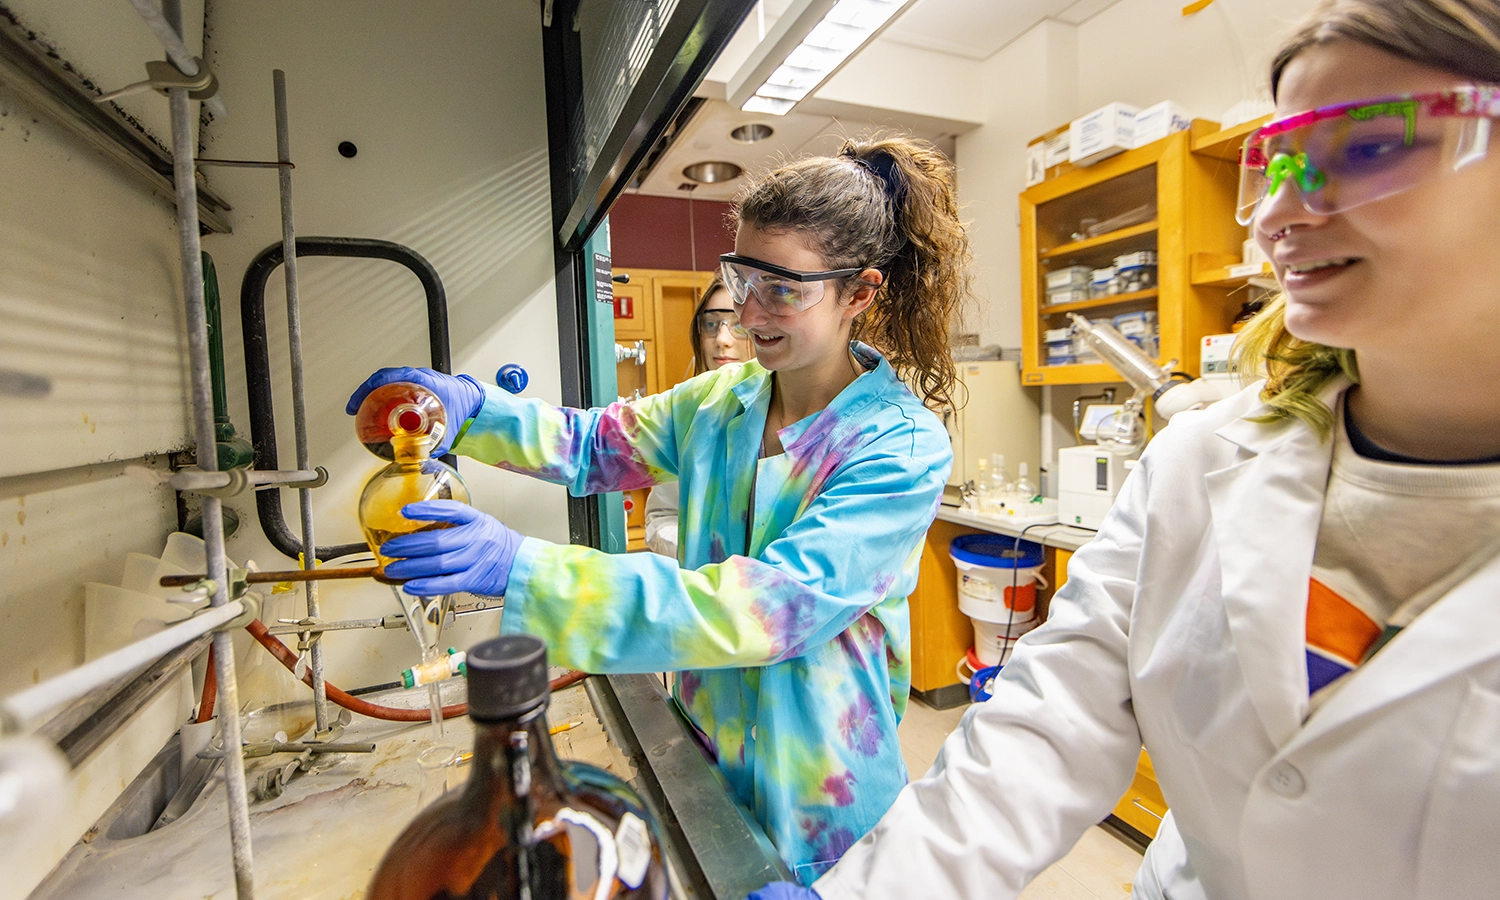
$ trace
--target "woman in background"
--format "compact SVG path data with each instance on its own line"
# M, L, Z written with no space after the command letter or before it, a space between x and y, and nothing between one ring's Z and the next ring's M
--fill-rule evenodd
M694 312L690 325L690 338L693 349L693 367L690 375L695 376L749 360L753 355L748 332L740 325L738 315L721 278L716 275L705 290ZM651 551L676 559L678 549L679 486L677 482L658 485L650 489L644 512L646 545Z

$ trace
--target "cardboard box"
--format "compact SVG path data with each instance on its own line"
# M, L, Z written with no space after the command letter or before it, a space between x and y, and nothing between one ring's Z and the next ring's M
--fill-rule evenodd
M1127 104L1114 102L1076 119L1070 124L1070 162L1077 166L1086 166L1135 147L1135 119L1138 109Z
M1188 111L1179 105L1170 101L1164 101L1138 112L1135 118L1134 146L1139 147L1166 137L1175 132L1185 130L1191 126L1192 116Z
M1072 168L1068 161L1070 144L1070 125L1063 125L1032 140L1027 146L1027 179L1026 183L1028 187L1054 177Z

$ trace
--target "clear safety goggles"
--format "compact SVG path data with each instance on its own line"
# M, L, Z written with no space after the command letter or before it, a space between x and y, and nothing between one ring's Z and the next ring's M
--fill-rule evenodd
M731 311L724 310L700 311L696 321L697 333L703 337L716 337L722 329L728 328L735 339L743 339L749 337L749 332L740 324L738 315Z
M1236 219L1242 226L1251 224L1261 202L1285 186L1295 187L1307 212L1328 216L1404 191L1445 170L1456 171L1487 156L1492 119L1500 117L1500 86L1467 86L1450 91L1407 95L1333 105L1293 115L1261 127L1247 138L1241 155L1240 182Z
M767 313L773 316L785 316L800 312L820 302L827 292L829 281L852 276L864 271L863 267L841 269L818 272L799 272L757 260L732 254L720 255L721 276L735 306L743 306L752 293Z

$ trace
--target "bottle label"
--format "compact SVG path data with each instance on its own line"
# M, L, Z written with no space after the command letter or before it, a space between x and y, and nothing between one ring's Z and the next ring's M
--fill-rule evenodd
M652 858L650 834L644 820L627 811L622 818L614 837L618 856L618 878L630 889L636 889L642 884Z
M610 897L619 866L615 838L603 824L587 812L564 807L554 816L554 821L562 823L567 829L572 860L572 871L575 896L585 896L592 889L593 900L606 900ZM593 855L587 852L591 845L597 850Z

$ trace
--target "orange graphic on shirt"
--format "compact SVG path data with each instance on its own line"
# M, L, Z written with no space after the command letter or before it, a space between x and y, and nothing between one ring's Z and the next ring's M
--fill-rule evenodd
M1309 592L1306 621L1307 644L1323 653L1337 657L1352 666L1357 666L1370 646L1379 638L1382 628L1365 613L1321 582L1314 578L1309 580Z

